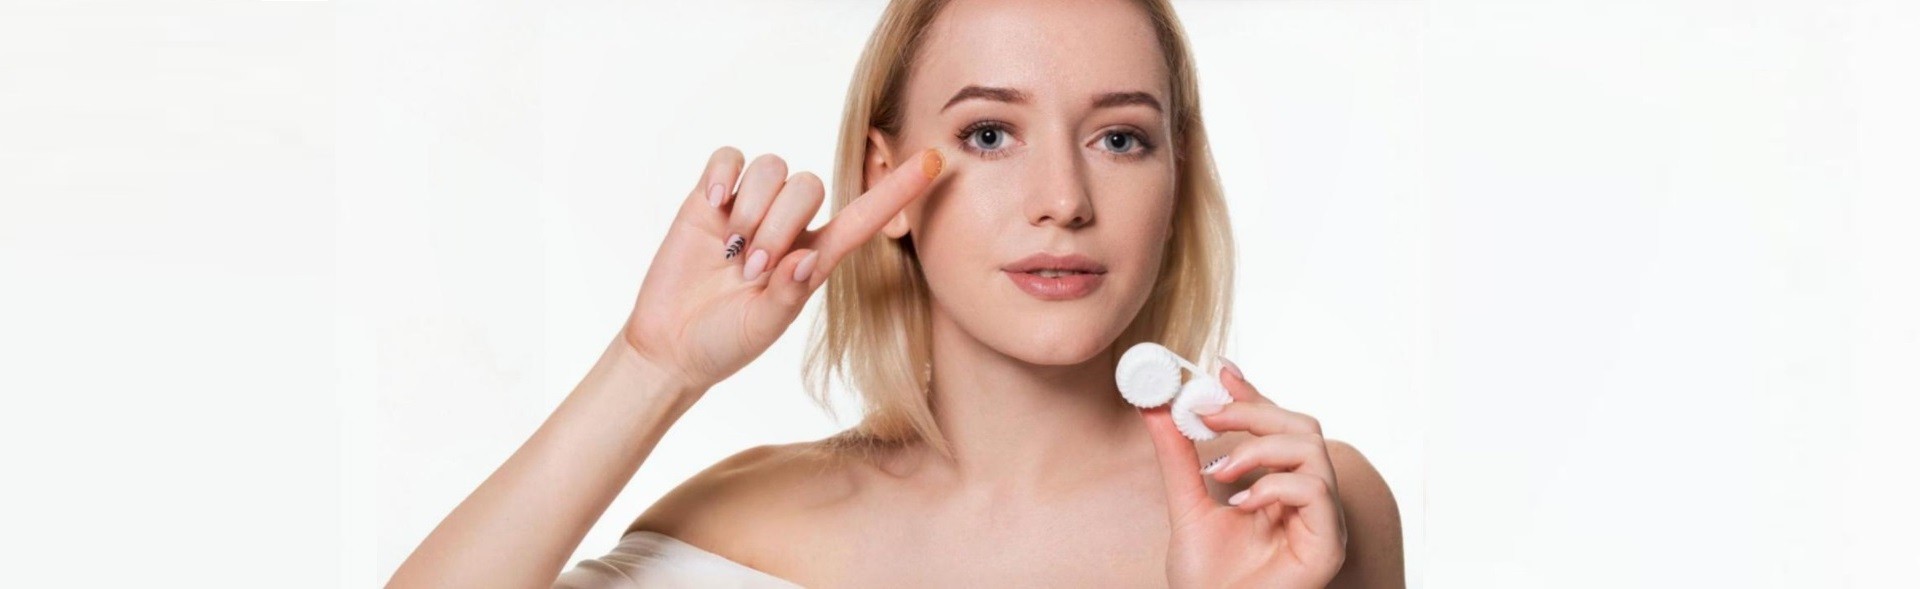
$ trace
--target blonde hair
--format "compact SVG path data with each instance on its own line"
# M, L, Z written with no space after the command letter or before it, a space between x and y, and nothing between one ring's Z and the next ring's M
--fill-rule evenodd
M952 456L948 442L937 427L927 395L930 359L930 294L909 237L872 240L845 257L826 283L824 306L809 343L804 376L810 396L831 413L827 382L836 373L860 395L865 412L861 423L825 441L834 448L868 448L922 441L947 458ZM1188 358L1211 358L1224 346L1231 305L1233 259L1229 219L1200 114L1197 80L1184 32L1166 0L1138 0L1154 26L1170 77L1170 111L1177 182L1172 233L1158 278L1144 307L1107 353L1144 341L1155 341ZM854 71L844 111L833 181L832 210L836 214L862 192L869 128L897 138L903 119L902 97L915 55L944 0L895 0L886 7Z

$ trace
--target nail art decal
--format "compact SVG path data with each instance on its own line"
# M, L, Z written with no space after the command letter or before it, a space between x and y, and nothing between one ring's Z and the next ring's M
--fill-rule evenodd
M740 254L744 246L744 237L738 234L734 234L728 239L725 252L726 259L730 259Z
M1229 455L1222 455L1206 463L1201 470L1201 474L1212 474L1223 462Z

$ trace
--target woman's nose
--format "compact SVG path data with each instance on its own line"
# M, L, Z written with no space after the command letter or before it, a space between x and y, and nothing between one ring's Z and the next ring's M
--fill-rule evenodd
M1056 225L1068 228L1076 228L1090 223L1093 218L1093 209L1085 175L1074 148L1070 146L1048 150L1034 169L1035 177L1026 204L1026 215L1032 225Z

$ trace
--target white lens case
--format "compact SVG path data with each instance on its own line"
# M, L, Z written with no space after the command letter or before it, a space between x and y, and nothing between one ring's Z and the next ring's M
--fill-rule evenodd
M1231 397L1217 378L1157 343L1145 342L1135 345L1122 355L1116 367L1116 383L1124 399L1135 406L1146 409L1172 402L1171 414L1174 422L1183 435L1195 441L1211 440L1219 435L1203 424L1199 416L1191 411L1194 406L1212 404L1223 405L1232 401ZM1182 366L1192 372L1194 376L1182 386L1179 372Z

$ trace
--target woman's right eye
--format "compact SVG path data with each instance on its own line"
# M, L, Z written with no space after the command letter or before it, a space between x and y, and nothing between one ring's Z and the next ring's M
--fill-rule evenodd
M970 125L963 129L957 134L964 149L979 155L989 155L993 152L1003 151L1011 141L1008 128L1003 124L991 121L982 121Z
M1000 130L989 128L976 131L973 135L975 139L975 145L983 149L997 149L1003 138Z

